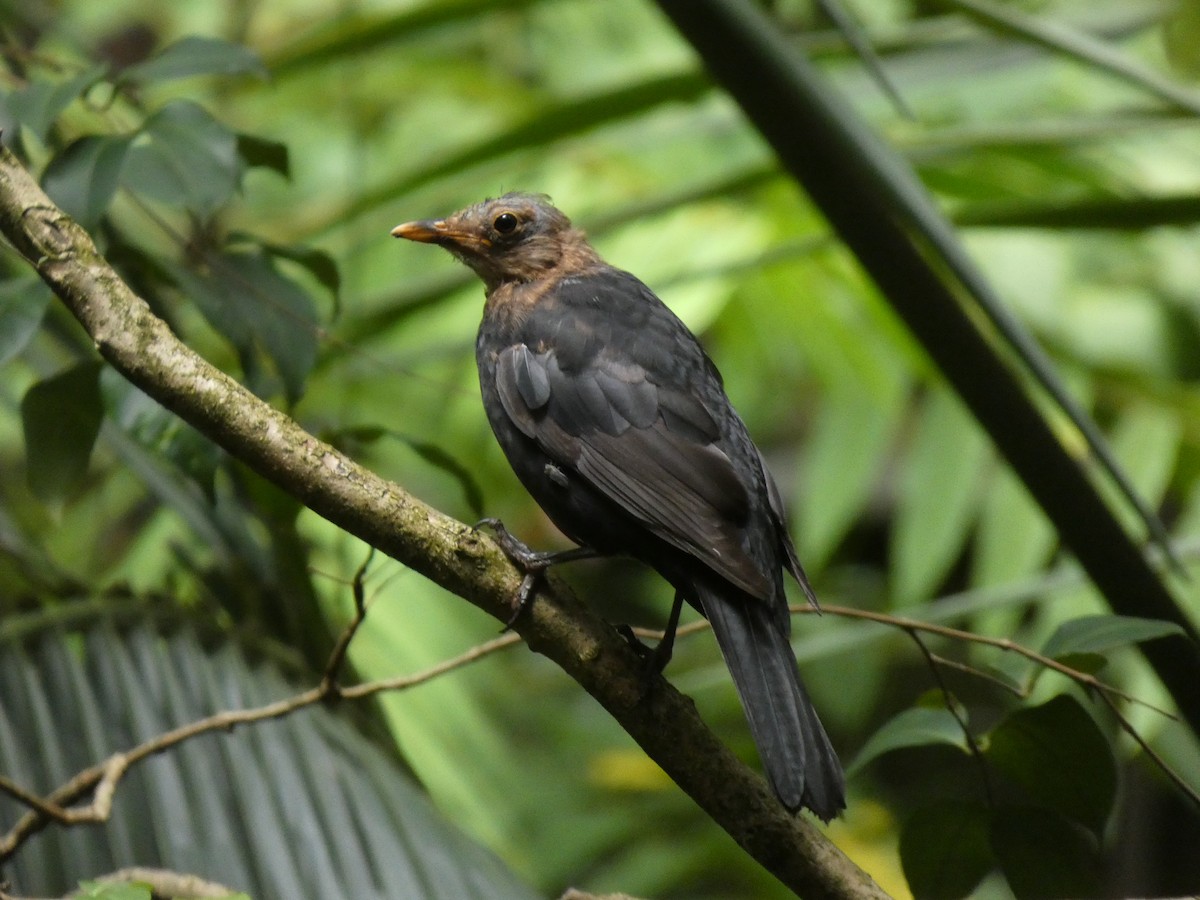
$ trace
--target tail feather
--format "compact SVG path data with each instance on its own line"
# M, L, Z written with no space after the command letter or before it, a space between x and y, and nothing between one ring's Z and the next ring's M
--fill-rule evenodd
M699 601L713 628L719 646L729 668L770 783L784 805L792 812L805 806L826 822L845 808L843 769L801 681L787 635L779 628L778 617L766 603L747 597L734 597L698 585Z

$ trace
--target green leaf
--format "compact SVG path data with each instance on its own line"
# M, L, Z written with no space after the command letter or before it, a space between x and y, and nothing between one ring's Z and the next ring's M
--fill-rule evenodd
M977 587L1012 583L1034 574L1048 559L1057 543L1057 537L1053 527L1030 496L1027 489L1008 467L1003 467L993 473L993 480L984 500L976 536L972 564L972 584Z
M42 176L42 186L50 197L85 228L94 229L106 211L120 183L128 159L133 156L128 137L91 135L72 142L51 160Z
M1051 21L1048 17L1027 15L1012 5L985 0L947 0L955 7L1002 33L1014 35L1107 73L1150 93L1165 102L1195 115L1200 115L1200 95L1140 64L1130 55L1122 52L1109 43L1063 24Z
M47 504L57 504L68 498L82 483L103 416L98 378L101 364L88 361L35 384L26 392L21 402L21 413L25 439L28 482L35 495Z
M1078 291L1067 320L1060 326L1067 331L1064 343L1074 357L1098 369L1140 371L1152 376L1171 377L1174 354L1172 344L1177 337L1187 338L1185 333L1172 334L1175 326L1165 306L1151 300L1148 292L1139 285L1118 286L1106 284L1103 288ZM1124 460L1131 451L1136 461L1159 440L1160 427L1154 427L1148 437L1152 443L1147 447L1136 434L1125 433L1126 454L1120 454ZM1138 418L1138 413L1131 409L1131 419ZM1160 410L1157 418L1166 421ZM1132 484L1136 473L1129 475Z
M1088 674L1095 674L1104 669L1108 662L1108 658L1100 654L1086 653L1069 653L1055 657L1058 661L1080 672ZM1035 678L1046 670L1038 666L1035 670Z
M401 173L391 181L361 194L345 206L320 219L312 228L318 231L370 212L428 183L477 165L524 150L543 151L555 141L610 123L630 118L662 105L693 100L710 89L707 80L694 70L646 77L635 83L567 100L553 106L548 106L531 116L517 120L511 127L450 152L439 155L413 170Z
M122 185L135 192L173 206L183 206L199 218L206 219L229 200L239 185L242 169L237 137L201 107L190 101L175 101L165 107L147 121L138 140L130 149Z
M347 10L342 14L327 19L294 40L281 43L277 53L270 57L270 69L275 76L310 70L321 64L356 58L379 48L393 43L412 40L431 30L459 21L476 19L482 15L500 10L513 13L533 4L539 0L459 0L453 3L424 3L395 12L368 12L361 10Z
M378 733L363 725L365 710L321 705L286 718L195 738L132 770L118 786L111 819L87 830L51 826L6 864L5 876L31 896L60 896L80 880L114 868L113 859L188 873L242 890L254 897L314 900L344 896L372 900L398 896L450 900L523 900L537 896L492 855L446 822L413 780L393 747L381 748ZM42 626L0 644L0 723L4 735L21 734L26 740L0 740L0 772L35 788L49 786L135 742L220 710L255 707L292 694L320 678L314 671L296 685L281 675L280 649L259 643L245 648L206 625L203 639L188 626L185 615L158 596L153 617L140 610L130 628L87 617L81 631L67 633ZM21 811L11 799L0 794L0 818L12 822ZM166 625L160 633L146 625L160 618Z
M1200 77L1200 4L1194 0L1186 0L1172 7L1164 24L1163 38L1168 60L1173 68L1180 73L1193 79Z
M854 16L839 0L818 0L818 6L831 20L859 58L871 78L901 115L912 120L916 118L900 92L895 82L882 62L875 48L871 37Z
M1194 193L1164 194L1156 196L1120 197L1087 197L1080 199L1056 199L986 202L974 203L955 212L955 223L966 226L997 226L1058 229L1100 229L1108 231L1140 231L1167 225L1190 225L1200 221L1200 200Z
M29 275L0 282L0 366L21 352L39 328L52 295L44 283L37 276Z
M892 539L893 597L897 606L908 606L929 598L957 559L969 535L969 526L981 502L980 479L989 448L983 435L956 398L940 387L928 396L907 460Z
M1014 695L1027 695L1030 667L1028 661L1022 658L1014 658L1016 654L1001 654L985 662L973 664L999 684L1008 687ZM1004 605L990 607L987 611L992 613L993 617L998 618L1009 610ZM1023 606L1013 611L1016 616L1023 610ZM974 618L976 622L987 612Z
M304 383L316 359L318 326L315 305L310 295L295 282L277 270L270 256L261 250L221 254L208 260L208 273L202 275L178 268L173 273L176 280L213 326L239 350L248 379L257 390L266 390L265 385L254 383L260 380L255 364L259 353L265 353L275 365L289 399L294 402L303 393Z
M1096 615L1078 618L1061 624L1042 647L1042 654L1058 660L1068 655L1103 654L1120 647L1174 635L1182 635L1183 631L1178 625L1160 620L1114 615Z
M288 398L294 402L303 393L304 383L316 360L317 346L317 316L313 298L294 281L278 271L269 257L261 253L226 255L230 267L219 272L219 280L234 290L234 302L240 301L253 333L275 364L283 380Z
M152 890L148 885L139 883L120 883L89 881L80 882L81 891L71 896L80 900L152 900Z
M192 35L182 38L143 62L130 66L121 72L119 82L159 82L199 75L227 75L250 74L266 80L268 72L260 56L251 49L218 38Z
M902 867L913 895L924 900L955 900L969 895L995 864L988 840L988 811L982 804L957 801L944 801L919 808L905 823L900 836L899 849Z
M390 429L369 425L344 429L322 437L338 446L347 440L357 443L370 444L385 436L404 443L426 462L454 478L462 489L465 501L472 514L482 519L484 501L482 488L469 467L445 449L427 441L421 440Z
M461 486L467 506L475 516L482 517L484 501L482 489L467 466L462 463L447 451L433 443L402 438L409 447L428 463L452 476Z
M168 464L170 475L160 472L160 477L190 479L202 488L205 495L210 497L216 471L226 457L224 452L206 437L124 379L102 379L102 389L107 412L121 431L159 460ZM138 471L143 480L150 481L148 472ZM138 465L126 458L125 464L136 469Z
M102 66L95 66L60 82L51 82L35 79L23 88L10 94L7 101L9 111L21 126L29 130L42 142L46 143L53 124L70 103L82 95L95 83L103 77L106 69Z
M803 493L797 510L802 557L810 571L819 570L831 555L871 498L903 411L902 402L883 409L875 397L858 390L832 391L818 411L806 449L806 459L802 469Z
M290 178L290 159L287 144L258 136L242 133L237 133L237 152L248 167L259 167L271 169L286 178Z
M1086 833L1059 814L1039 807L1005 806L994 812L990 826L990 845L1014 895L1021 898L1093 897L1101 894L1099 879L1100 868L1095 846Z
M229 235L228 241L230 245L244 242L264 250L272 256L293 262L304 268L330 292L334 299L336 308L340 296L341 276L337 263L333 256L325 251L305 245L285 245L265 242L246 232L234 232Z
M1073 697L1060 695L1040 706L1015 712L1002 721L991 733L984 752L989 762L1024 790L1037 803L1080 823L1098 833L1102 830L1115 802L1117 783L1116 762L1110 744L1091 717Z
M966 753L967 747L962 728L951 712L945 708L916 707L905 710L891 719L871 736L847 769L848 773L856 772L881 755L898 749L938 744L954 746Z
M1141 494L1157 506L1166 494L1181 448L1184 427L1180 413L1162 404L1135 402L1123 410L1112 436L1112 445ZM1137 528L1137 521L1130 516L1131 526ZM1159 343L1159 353L1167 341Z

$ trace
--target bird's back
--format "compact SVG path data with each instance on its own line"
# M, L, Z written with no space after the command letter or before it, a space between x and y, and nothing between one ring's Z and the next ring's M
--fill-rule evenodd
M484 401L494 432L528 488L550 513L562 492L561 480L541 477L538 470L549 463L572 470L609 463L633 480L625 489L635 495L610 499L624 527L620 535L606 536L607 549L645 558L642 530L648 528L669 543L689 545L723 533L721 553L715 557L701 546L684 547L721 574L766 600L774 600L774 574L781 566L773 547L778 538L769 514L765 479L757 452L743 424L726 397L718 371L687 327L636 277L608 266L588 272L498 289L507 296L490 296L476 345ZM513 347L522 347L522 364L547 380L546 397L524 396L505 402L499 359ZM579 538L585 526L555 520L571 536ZM594 481L619 474L593 470L588 487L605 489ZM628 528L629 512L640 522ZM528 456L547 457L530 464Z

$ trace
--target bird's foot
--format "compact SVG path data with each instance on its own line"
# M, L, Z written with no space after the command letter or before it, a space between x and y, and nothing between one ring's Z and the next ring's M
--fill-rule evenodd
M663 641L652 647L642 641L628 624L616 625L616 630L640 659L643 682L643 699L650 694L670 659L671 651L670 646L664 647Z
M650 648L640 640L629 625L619 625L617 630L642 660L645 687L643 697L648 695L672 657L675 639L682 607L686 597L682 591L677 590L674 599L667 626L664 630L662 637L654 647Z
M472 530L488 529L504 554L515 565L527 574L542 572L557 561L558 552L549 552L535 551L510 532L499 518L488 517L480 520L472 526Z
M616 631L626 642L639 658L646 659L653 656L654 650L642 641L636 634L631 625L622 623L615 626Z
M536 592L537 583L551 566L565 562L594 557L598 555L592 548L579 547L563 551L535 551L512 534L498 518L485 518L474 524L473 529L487 528L491 531L502 552L525 575L514 599L512 614L506 622L503 631L509 631L519 618L531 605Z

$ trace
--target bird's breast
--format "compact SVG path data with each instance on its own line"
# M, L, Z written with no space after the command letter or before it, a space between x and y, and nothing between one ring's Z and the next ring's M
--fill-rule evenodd
M535 309L556 304L554 289L561 278L551 275L528 282L504 282L488 293L484 309L484 327L503 338L515 339Z

